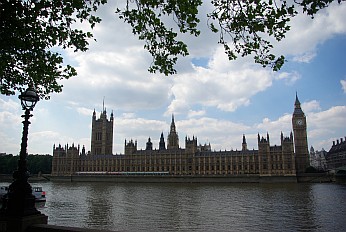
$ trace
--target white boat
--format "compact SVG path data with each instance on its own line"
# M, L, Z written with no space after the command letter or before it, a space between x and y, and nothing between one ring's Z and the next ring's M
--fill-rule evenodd
M45 202L46 200L46 192L42 190L42 187L32 187L32 193L35 197L35 202ZM2 201L3 196L8 193L9 187L7 186L0 186L0 201Z
M46 192L42 190L42 187L32 187L32 193L35 197L35 201L38 202L45 202L46 200Z

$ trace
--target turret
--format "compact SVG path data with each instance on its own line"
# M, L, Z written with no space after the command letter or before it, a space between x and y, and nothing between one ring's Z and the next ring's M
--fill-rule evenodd
M81 155L84 156L86 156L85 147L83 144Z
M260 136L258 132L258 143L260 143Z
M293 137L291 132L289 137L287 136L285 137L282 131L281 133L281 145L285 144L283 143L288 143L293 144Z
M245 135L244 133L243 136L242 148L243 152L245 150L247 150L247 145Z
M159 150L165 150L166 149L165 144L164 135L163 137L163 133L162 131L160 138L159 146Z
M151 139L149 136L148 141L146 144L146 150L152 150L152 144Z
M96 112L94 108L92 119L94 120L92 121L96 120Z
M134 154L137 150L137 141L133 142L132 138L126 145L126 139L125 142L125 155L129 155Z
M185 144L186 152L189 153L195 153L197 150L197 137L195 137L193 136L192 140L186 136L185 139Z

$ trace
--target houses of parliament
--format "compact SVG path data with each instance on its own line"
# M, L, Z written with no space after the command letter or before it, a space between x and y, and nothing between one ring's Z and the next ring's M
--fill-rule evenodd
M112 155L113 143L113 124L114 120L113 112L108 120L106 109L102 111L97 119L95 109L92 116L91 151L86 152L84 147L63 145L53 146L52 176L68 176L80 174L113 174L150 175L163 174L171 176L242 176L296 176L304 172L309 165L309 157L307 139L307 126L306 117L296 94L292 122L293 131L287 136L281 133L281 145L271 145L269 134L262 136L258 133L258 149L248 149L245 135L242 136L242 150L218 151L212 151L210 144L198 145L197 137L185 137L185 148L179 147L179 139L173 115L168 136L165 140L162 132L157 149L148 137L145 150L137 150L137 141L129 140L124 142L124 154L118 155Z

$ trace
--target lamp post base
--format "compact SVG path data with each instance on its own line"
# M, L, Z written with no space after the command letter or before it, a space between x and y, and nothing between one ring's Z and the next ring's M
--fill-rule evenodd
M0 232L22 232L26 231L29 226L36 224L47 224L48 216L43 214L35 208L35 198L32 194L31 185L27 182L27 178L18 178L10 185L8 194L2 198L2 207L0 210Z
M47 224L48 218L49 217L41 213L40 214L24 216L9 216L1 215L0 218L0 232L22 232L26 231L29 226L36 224Z
M13 182L9 187L9 192L3 198L2 207L0 210L0 215L13 216L25 216L39 214L41 213L35 208L35 198L32 194L32 190L30 185L25 177L25 179L18 179Z

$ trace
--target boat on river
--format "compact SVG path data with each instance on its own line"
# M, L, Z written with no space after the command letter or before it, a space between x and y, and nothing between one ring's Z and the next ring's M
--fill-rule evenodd
M35 197L35 202L45 202L46 200L46 193L47 192L43 191L42 187L32 187L32 193ZM3 197L8 193L9 187L7 186L0 186L0 202L2 202Z

